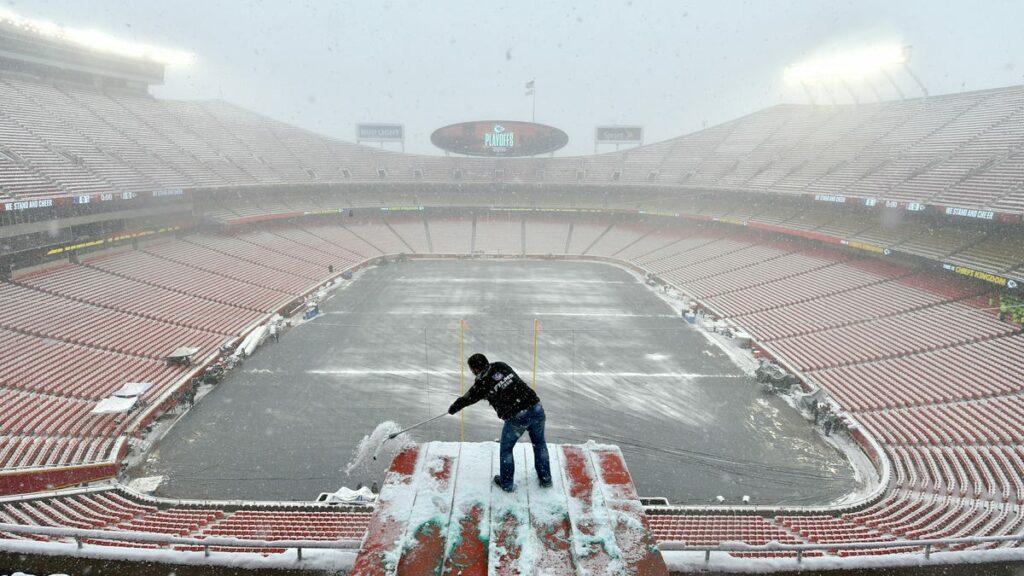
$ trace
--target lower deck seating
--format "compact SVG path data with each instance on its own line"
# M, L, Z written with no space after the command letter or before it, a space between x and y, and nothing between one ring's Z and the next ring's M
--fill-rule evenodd
M473 222L469 217L463 218L438 218L428 221L429 234L431 239L434 253L443 254L466 254L470 252L472 244Z
M299 257L306 253L299 245L282 240L272 247L265 231L244 236L230 237L195 235L183 240L161 241L140 246L139 250L117 251L83 259L83 263L62 266L20 276L12 282L0 283L0 344L5 352L0 357L0 466L5 468L54 467L111 461L118 438L133 432L134 416L183 385L190 372L188 367L168 364L164 358L179 346L195 346L199 360L209 357L223 344L237 338L265 313L294 299L313 284L317 273L321 281L331 274L321 259ZM147 382L153 386L139 397L134 413L112 415L90 413L97 403L128 382ZM341 262L355 263L355 257Z
M694 546L719 544L724 541L739 541L754 545L762 545L772 542L796 544L801 542L795 535L765 518L758 516L703 516L656 515L649 516L652 531L657 539L664 541L680 541Z
M226 510L215 503L194 507L173 506L159 501L142 501L131 493L109 488L100 490L68 491L63 495L41 497L37 499L0 500L0 522L26 525L53 526L117 532L134 532L193 538L218 537L260 540L357 540L363 538L373 510L338 509L325 505L295 505L290 508L254 507ZM162 544L98 538L90 538L85 543L104 546L151 548L167 548L171 546ZM283 549L219 548L214 550L272 553L284 552ZM178 550L202 550L203 546L172 546ZM27 538L13 534L0 533L0 539ZM48 537L35 535L34 540L49 541Z
M757 336L769 348L802 369L881 442L894 467L895 487L882 501L857 513L839 516L779 516L675 514L655 515L651 524L658 539L707 546L737 539L749 543L829 543L1009 533L1024 523L1017 507L1024 497L1024 405L1019 400L1024 384L1024 338L1018 326L998 320L978 296L987 292L981 285L880 260L821 250L800 243L775 244L756 234L710 226L683 225L676 229L604 216L523 215L500 222L465 217L340 220L237 233L230 236L200 235L143 244L139 249L86 257L82 265L59 268L0 286L0 344L24 357L46 356L45 364L0 359L0 464L6 468L108 462L126 425L116 417L85 415L92 404L126 381L153 381L156 385L146 401L173 385L183 374L158 360L172 347L189 341L210 352L226 338L330 275L324 264L338 263L335 271L377 255L404 252L466 253L472 250L621 257L682 289ZM184 535L274 539L357 539L365 532L368 515L327 511L181 509L143 502L115 490L2 503L0 518L9 522ZM226 318L203 318L192 328L183 310L223 311ZM138 302L116 298L119 288L130 286L140 294ZM893 553L882 548L837 555ZM499 227L506 238L488 238ZM126 545L97 538L98 545Z

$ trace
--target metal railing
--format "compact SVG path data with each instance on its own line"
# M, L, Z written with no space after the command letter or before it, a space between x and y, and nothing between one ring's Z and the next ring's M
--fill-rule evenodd
M925 559L929 559L936 548L993 543L1018 542L1024 541L1024 533L1013 535L964 537L936 539L875 541L825 544L791 544L771 543L763 545L751 545L739 543L711 546L689 545L684 542L660 542L657 547L663 552L669 551L690 552L703 552L705 556L705 563L710 563L712 552L735 553L766 553L795 552L796 563L801 563L806 552L837 552L841 550L918 549L922 549Z
M146 543L203 548L204 556L210 557L212 548L252 549L254 552L267 549L296 549L297 560L302 560L302 549L325 549L357 551L362 544L362 539L314 540L262 540L219 537L195 538L140 532L112 531L0 523L0 532L72 539L81 550L89 539L131 543ZM823 544L789 544L773 543L762 545L750 545L739 543L709 546L689 545L684 542L660 542L657 547L663 552L699 552L704 554L704 562L710 565L713 552L732 553L794 553L796 564L801 564L808 552L836 552L844 550L882 550L921 549L926 560L939 548L949 548L960 545L973 545L1024 541L1024 533L1015 535L962 537L955 538L881 541ZM94 544L98 547L109 548L109 545Z
M73 539L78 549L82 549L89 539L133 543L144 543L201 547L206 557L210 556L212 547L251 549L255 551L266 549L296 549L298 560L302 560L302 549L329 549L355 551L361 546L362 539L318 540L262 540L227 538L223 537L194 538L142 532L112 531L0 523L0 532L31 535L38 535Z

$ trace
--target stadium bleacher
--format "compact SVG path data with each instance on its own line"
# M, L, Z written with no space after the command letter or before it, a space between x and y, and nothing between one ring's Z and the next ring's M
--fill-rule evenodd
M361 539L369 523L371 509L358 510L333 508L323 505L242 507L231 511L198 507L158 506L141 499L135 494L117 489L106 488L98 490L72 490L61 496L21 500L0 505L0 522L28 525L57 526L117 532L137 532L196 538L217 537L266 540L322 540ZM96 545L122 547L169 548L160 544L91 538L85 542ZM284 552L278 548L236 550L268 554ZM203 551L203 546L175 545L173 549ZM23 539L32 537L0 532L0 538ZM214 547L212 551L231 551L224 547Z
M518 236L539 252L632 257L632 262L671 279L743 325L803 369L876 434L889 454L899 462L897 483L901 515L914 506L921 514L899 521L872 523L844 517L712 520L712 517L667 515L652 526L661 540L711 543L737 539L757 543L767 538L790 542L838 542L955 534L980 528L1001 534L1017 517L1000 507L1019 501L1023 455L1012 448L1024 431L1014 422L1023 372L1009 360L1024 352L1020 327L997 320L993 313L971 303L981 293L975 284L938 282L934 273L872 260L851 260L848 253L816 249L805 244L764 243L759 233L696 226L668 231L661 221L621 221L598 215L560 220L555 215L424 220L421 216L386 223L383 219L348 221L342 216L345 226L291 225L231 234L199 234L86 260L86 265L64 265L15 280L33 288L5 285L12 298L32 298L33 303L56 308L77 302L101 314L122 314L118 322L142 321L141 312L168 329L189 323L188 311L211 305L230 313L201 314L205 327L222 326L226 333L259 316L267 305L240 308L196 294L180 283L182 274L167 275L163 267L136 267L131 278L113 272L118 262L175 257L181 270L210 271L205 279L229 288L240 282L263 287L279 301L326 277L325 262L339 262L339 270L364 257L412 249L426 251L427 236L437 245L468 253L473 237L491 237L495 228L517 232L516 245L477 245L496 255L520 245ZM15 315L0 328L0 334L22 345L76 350L52 380L42 377L16 383L17 389L4 394L11 416L1 433L18 440L1 456L6 466L94 461L108 454L114 437L126 431L108 416L89 419L83 424L79 414L121 381L78 377L96 370L90 351L112 346L92 329L86 339L73 329L27 324ZM124 378L152 379L161 374L163 385L172 382L175 372L157 361L153 343L134 341L113 360L126 362ZM231 523L208 533L252 535L259 529L229 528ZM131 302L104 296L135 290L140 295ZM165 530L162 519L134 525ZM964 329L944 332L934 323L952 323ZM984 510L974 500L985 497L993 500ZM743 293L737 304L725 297ZM160 332L146 331L158 343ZM176 304L159 306L163 297ZM999 443L978 448L979 441ZM77 299L50 303L49 298ZM279 534L306 534L282 529Z
M551 190L521 193L495 188L464 190L462 184L494 183L493 161L404 155L333 141L224 103L164 101L140 95L5 76L0 78L0 198L12 200L221 187L264 186L258 192L210 201L206 219L227 224L271 216L333 210L333 218L288 220L259 229L243 225L142 242L136 248L82 255L81 261L15 276L0 285L0 343L13 353L0 358L0 466L6 471L112 462L124 436L139 433L126 418L87 414L93 405L125 382L154 382L142 400L152 402L182 382L188 371L161 361L178 345L197 346L203 357L331 276L374 256L397 254L560 254L617 259L657 275L744 329L826 391L882 444L896 476L885 498L861 510L832 515L657 513L651 527L659 540L710 546L724 541L821 543L1017 533L1024 524L1024 430L1021 426L1024 335L985 304L993 288L936 270L925 263L947 262L1007 276L1024 272L1023 236L1015 229L987 224L936 226L901 212L891 219L807 202L782 206L775 195L825 194L1019 215L1024 213L1024 88L1016 87L896 102L831 107L777 106L697 133L625 152L582 158L502 159L505 178L520 184L552 183ZM0 501L3 522L173 534L316 539L361 538L368 515L323 511L188 509L141 501L117 488ZM919 258L905 262L779 237L754 225L869 244ZM414 168L426 181L459 187L354 187L338 193L276 194L272 186L323 183L416 183ZM491 207L586 209L605 213L501 211ZM589 189L626 184L651 188L644 194L613 188L591 194ZM683 214L685 218L644 215L639 210ZM837 555L894 553L878 548ZM121 541L94 539L93 544L123 546ZM448 209L388 211L391 207ZM716 193L689 197L679 191Z
M542 172L545 183L611 185L632 180L650 187L661 185L789 194L812 192L1021 213L1020 143L1024 133L1024 88L1012 87L914 100L834 107L777 106L703 131L639 149L584 158L505 159L500 166L517 182L534 182ZM399 154L326 139L222 102L157 101L144 95L109 92L13 77L0 79L0 91L7 105L0 112L0 129L5 135L5 149L20 161L0 163L8 173L0 189L13 198L212 186L317 182L380 181L380 169L395 181L413 182L414 167L431 176L430 181L451 182L457 168L463 182L493 182L494 176L487 159L459 159ZM613 181L613 170L627 176ZM577 171L587 176L578 182Z

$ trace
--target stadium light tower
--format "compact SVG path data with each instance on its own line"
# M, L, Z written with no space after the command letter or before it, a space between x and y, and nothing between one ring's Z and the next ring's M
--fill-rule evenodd
M903 67L910 77L915 81L926 99L929 95L929 93L922 81L919 78L909 67L910 58L912 53L912 46L908 45L903 47L904 55Z
M908 64L912 47L898 44L882 44L811 59L786 67L784 77L788 83L801 84L806 92L810 92L808 85L818 85L831 95L830 85L842 85L856 103L860 100L851 85L855 83L870 82L871 78L881 75L887 78L902 98L902 93L889 74L890 70L897 70L901 68L914 79L926 97L928 93L920 79L911 71Z
M801 80L800 85L808 98L812 106L816 106L817 104L816 100L813 93L807 83Z
M880 93L873 83L868 79L864 80L875 97L876 102L881 102L883 99Z
M882 73L889 83L896 91L899 95L901 100L905 100L905 94L890 74L887 71Z
M5 8L0 8L0 24L6 24L49 39L62 41L79 46L85 49L112 54L123 57L144 59L173 67L187 66L195 61L195 55L189 52L175 50L123 40L95 30L87 30L64 27L48 21L33 19L21 16Z

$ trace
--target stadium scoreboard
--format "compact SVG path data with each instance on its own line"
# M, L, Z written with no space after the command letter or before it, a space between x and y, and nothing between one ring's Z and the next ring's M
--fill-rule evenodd
M599 143L643 143L643 126L599 126L595 128L595 141Z
M595 127L594 146L594 152L597 154L602 145L607 145L614 146L615 150L619 150L622 145L643 145L644 127L635 125L606 125Z
M404 153L405 140L404 127L402 124L390 123L362 123L356 125L356 144L367 142L378 143L382 148L387 144L398 144Z
M465 122L446 126L433 131L430 141L439 148L451 153L473 156L498 157L518 157L538 155L553 152L565 146L568 142L568 135L560 129L545 125L530 122L493 120Z
M404 140L404 127L400 124L357 124L357 141L387 141L400 142Z

